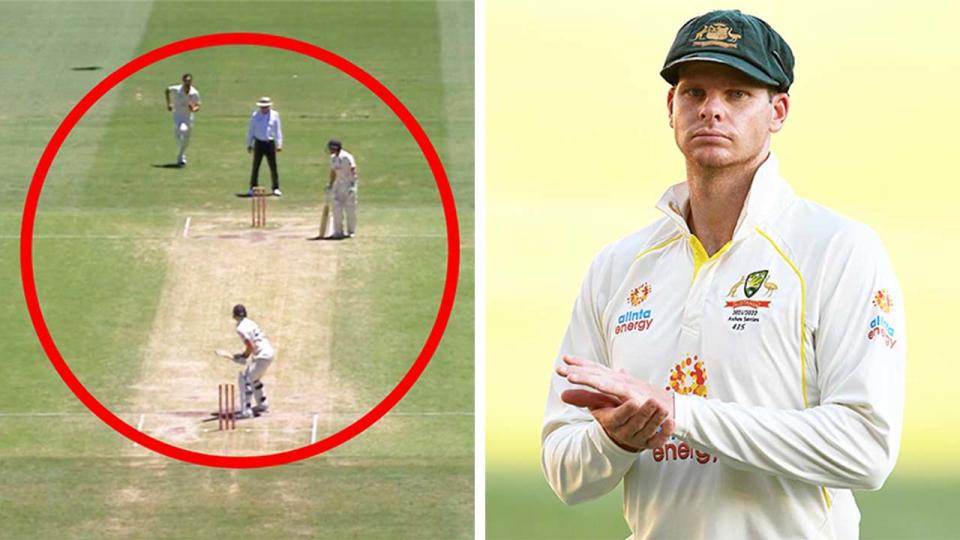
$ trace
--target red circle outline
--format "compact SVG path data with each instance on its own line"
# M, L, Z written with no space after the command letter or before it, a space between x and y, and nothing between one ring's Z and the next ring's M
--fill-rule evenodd
M38 338L51 363L69 388L96 416L122 435L146 448L185 462L213 467L236 468L252 468L273 466L295 462L334 448L358 435L381 418L401 400L423 372L438 347L450 317L456 293L460 261L460 236L455 202L449 182L439 157L427 135L410 111L378 80L353 63L331 52L309 43L281 36L259 33L220 33L193 37L165 45L135 58L106 77L82 98L65 117L49 141L40 159L27 192L22 221L20 240L21 277L27 307ZM168 57L192 50L223 45L254 45L289 50L317 59L351 76L380 98L399 118L418 144L432 171L442 202L447 234L447 265L442 297L435 321L420 352L406 374L384 399L356 421L335 434L310 445L278 453L255 456L223 456L191 451L168 444L135 429L108 410L82 385L67 365L56 346L43 317L37 294L33 268L33 231L39 197L50 166L67 136L76 124L97 101L116 85L141 69Z

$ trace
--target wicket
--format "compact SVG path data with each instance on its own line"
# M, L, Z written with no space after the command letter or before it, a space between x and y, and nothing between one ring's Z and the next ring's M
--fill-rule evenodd
M218 384L219 400L219 408L218 413L219 431L235 429L236 425L235 385L231 384Z
M254 187L252 190L251 202L252 200L252 227L264 227L266 224L267 208L267 200L268 190L263 187Z

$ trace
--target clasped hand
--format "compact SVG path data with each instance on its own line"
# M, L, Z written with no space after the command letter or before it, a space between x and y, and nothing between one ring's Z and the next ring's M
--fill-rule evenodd
M673 408L673 396L667 391L655 388L647 382L635 378L623 371L616 371L606 366L591 361L564 355L562 364L556 368L556 373L571 383L586 386L595 390L573 389L564 391L560 396L563 401L574 406L587 408L612 440L619 446L629 451L637 452L662 446L674 431Z

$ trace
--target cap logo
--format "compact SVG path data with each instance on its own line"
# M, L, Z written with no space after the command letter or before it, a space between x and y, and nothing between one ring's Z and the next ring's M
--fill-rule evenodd
M742 34L737 34L726 24L721 22L712 24L704 25L702 29L694 35L692 42L693 46L703 47L710 46L717 46L725 48L738 48L737 42L741 39Z

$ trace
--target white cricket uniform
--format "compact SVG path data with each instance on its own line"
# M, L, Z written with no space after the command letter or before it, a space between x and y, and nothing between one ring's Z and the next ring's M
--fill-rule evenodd
M241 403L245 409L251 408L250 397L254 398L258 405L262 405L266 400L263 388L263 384L260 380L263 375L275 358L275 352L273 346L255 322L248 318L244 318L238 324L236 329L237 333L246 344L247 340L252 343L254 349L252 362L248 364L238 377L238 386L241 390Z
M194 113L190 110L189 105L200 105L200 94L196 87L191 85L189 92L185 92L182 84L168 86L168 90L171 96L173 111L173 118L175 137L179 144L178 162L185 162L185 154L192 131L194 119ZM186 129L181 128L185 125Z
M335 178L333 186L333 208L334 234L339 236L344 234L343 219L343 214L346 209L347 229L347 234L353 235L356 230L356 214L358 179L356 175L356 163L353 155L342 148L337 155L332 154L330 161L331 170L335 171Z
M596 361L675 392L676 431L663 448L633 453L616 446L587 410L563 404L559 394L574 385L554 374L542 432L542 465L551 487L565 502L574 503L602 496L623 481L625 516L635 538L857 538L860 516L851 489L879 489L892 469L899 451L905 383L906 339L902 294L879 238L866 227L796 196L780 175L772 154L757 172L731 242L709 258L684 221L689 195L686 183L672 186L657 205L667 216L601 251L583 282L560 352Z

